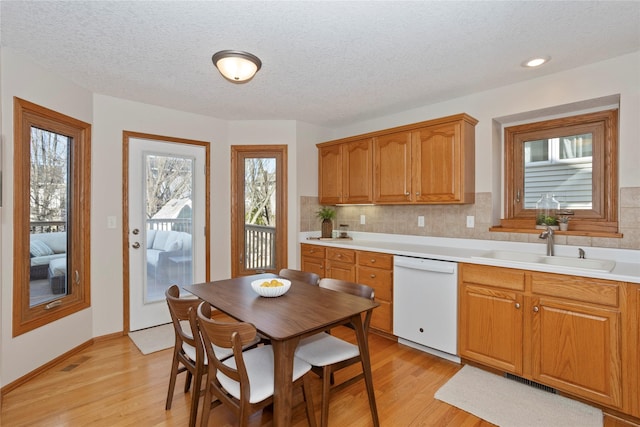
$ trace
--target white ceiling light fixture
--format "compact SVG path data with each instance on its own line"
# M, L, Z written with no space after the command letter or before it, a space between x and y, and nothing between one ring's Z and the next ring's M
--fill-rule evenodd
M537 57L529 59L523 62L522 65L523 67L532 68L538 67L546 63L551 59L550 56L540 56L542 57Z
M225 79L235 83L245 83L251 80L261 67L262 63L260 59L251 53L241 51L229 50L224 50L216 53L212 56L213 63Z

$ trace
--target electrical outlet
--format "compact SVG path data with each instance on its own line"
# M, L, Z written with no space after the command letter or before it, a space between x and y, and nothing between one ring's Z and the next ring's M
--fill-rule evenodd
M467 216L466 219L466 227L469 228L474 228L474 220L475 220L474 216Z
M117 225L116 220L116 216L108 216L107 219L107 228L111 229L115 229Z
M366 224L365 215L363 214L364 215L360 215L360 223L361 225L365 225Z
M418 216L418 227L424 227L425 225L424 216Z

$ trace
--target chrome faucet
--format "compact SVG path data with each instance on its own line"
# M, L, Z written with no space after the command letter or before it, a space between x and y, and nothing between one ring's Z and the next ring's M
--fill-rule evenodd
M546 255L549 256L554 256L554 230L549 226L547 226L547 229L540 234L539 237L541 239L546 239L547 243L547 251Z

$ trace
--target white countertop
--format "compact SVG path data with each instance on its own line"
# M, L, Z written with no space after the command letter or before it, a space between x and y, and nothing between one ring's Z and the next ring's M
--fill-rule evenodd
M544 255L546 251L546 244L524 243L487 240L447 238L355 232L349 233L353 240L340 239L324 240L308 240L308 237L318 237L318 232L300 233L300 243L312 244L372 251L398 255L503 267L572 275L629 282L640 284L640 250L583 247L587 259L601 259L614 260L617 266L610 272L534 263L482 258L476 258L492 250L503 250L532 253ZM578 246L555 245L555 256L578 257Z

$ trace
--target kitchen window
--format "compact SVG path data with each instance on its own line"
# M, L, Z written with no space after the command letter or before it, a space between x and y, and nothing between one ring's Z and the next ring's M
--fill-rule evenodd
M86 308L90 306L90 277L89 272L90 250L89 238L90 222L90 139L91 125L18 98L14 98L14 205L13 336L19 335Z
M618 178L617 173L617 127L618 110L615 109L507 127L504 134L505 172L505 217L501 224L503 228L520 229L532 229L536 212L536 201L544 194L553 194L560 203L560 208L571 212L570 231L614 234L618 232L617 209Z

